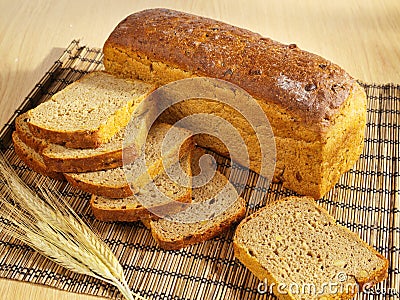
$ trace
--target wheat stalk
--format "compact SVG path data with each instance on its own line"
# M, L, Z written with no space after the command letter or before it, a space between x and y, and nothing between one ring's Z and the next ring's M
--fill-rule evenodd
M117 287L123 296L129 300L137 299L146 300L142 296L132 293L126 281L122 267L118 260L109 248L73 210L56 191L52 191L47 187L39 187L41 196L32 191L18 176L12 169L0 152L0 177L6 190L6 197L0 196L0 216L11 223L4 227L4 222L0 224L0 229L25 243L43 255L60 265L74 272L94 277Z

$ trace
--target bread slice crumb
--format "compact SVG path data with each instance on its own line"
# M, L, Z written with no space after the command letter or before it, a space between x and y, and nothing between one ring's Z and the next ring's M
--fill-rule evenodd
M311 198L293 196L268 205L245 219L238 225L234 238L234 247L235 255L255 276L273 286L272 290L279 299L349 299L366 284L370 286L387 278L388 261L372 247L363 241L354 233L342 226Z

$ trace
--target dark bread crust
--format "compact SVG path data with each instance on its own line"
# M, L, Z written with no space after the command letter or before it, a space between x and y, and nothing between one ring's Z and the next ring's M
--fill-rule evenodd
M349 95L354 80L340 67L317 55L301 50L295 45L285 45L246 30L215 20L167 9L148 9L131 15L122 21L111 34L104 45L105 58L114 51L127 51L156 62L162 62L195 75L212 77L226 80L240 86L256 98L277 104L290 112L302 121L312 125L315 131L324 131L322 127L329 126L330 120L338 111ZM293 84L302 91L293 92Z

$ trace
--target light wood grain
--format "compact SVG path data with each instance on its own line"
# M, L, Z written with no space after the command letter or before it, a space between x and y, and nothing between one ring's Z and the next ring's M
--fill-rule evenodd
M110 298L99 297L67 292L44 286L29 284L22 282L12 280L8 280L2 279L0 282L0 299L5 300L29 300L33 299L48 300L72 300L70 299L79 300L97 300L108 299Z
M73 39L80 38L82 42L92 47L101 47L109 34L119 21L132 12L151 7L168 7L219 19L255 31L284 43L295 43L301 48L321 55L340 65L356 78L368 82L386 83L391 82L400 83L400 1L394 0L301 0L258 0L162 1L134 1L130 0L118 1L83 0L57 1L44 0L28 1L7 0L0 2L0 125L3 125L45 72L61 54L63 50ZM2 279L0 283L0 298L4 300L27 299L94 299L94 297L84 296Z

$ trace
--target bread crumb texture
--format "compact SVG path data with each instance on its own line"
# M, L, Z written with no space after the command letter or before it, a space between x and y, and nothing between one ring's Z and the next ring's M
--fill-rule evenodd
M53 130L68 131L84 130L93 131L103 124L107 122L109 115L129 104L135 104L135 100L140 98L140 96L148 92L149 85L139 81L129 81L118 79L104 72L94 72L89 75L84 76L82 79L70 85L61 91L52 96L51 100L40 105L36 108L30 111L30 123L45 127Z

